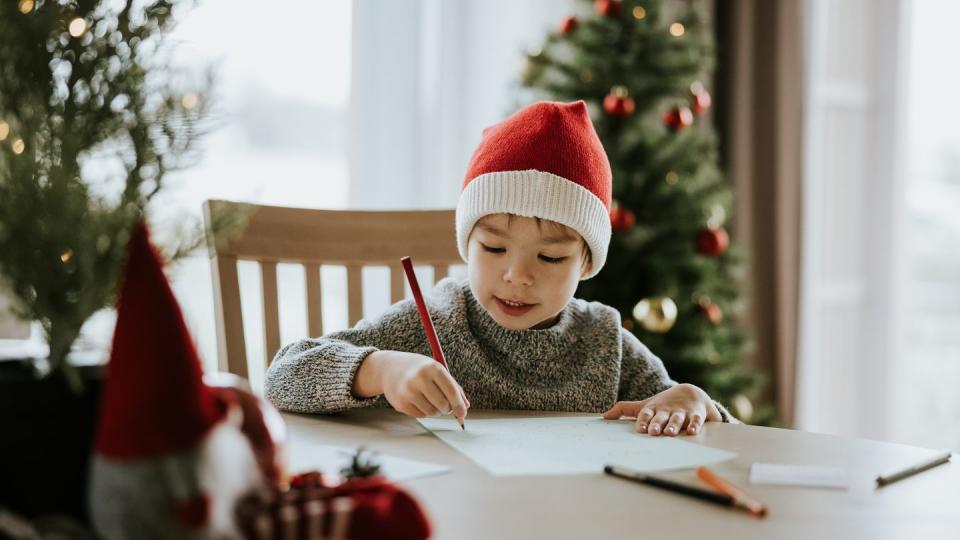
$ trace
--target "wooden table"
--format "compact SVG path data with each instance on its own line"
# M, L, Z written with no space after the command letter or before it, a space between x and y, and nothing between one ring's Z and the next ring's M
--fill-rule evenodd
M721 475L746 489L768 505L769 515L764 519L667 492L598 474L561 476L495 477L423 429L415 420L390 410L360 410L331 416L284 415L288 426L288 449L292 464L307 457L312 444L351 446L363 445L380 453L448 465L452 473L412 480L404 484L424 504L438 539L565 538L701 538L705 539L796 538L823 540L827 538L960 538L960 467L954 454L952 462L875 491L876 474L890 472L929 456L929 449L876 441L754 426L708 423L698 435L683 440L738 453L737 458L711 467ZM849 469L852 482L848 490L749 485L748 470L753 462L840 466ZM700 483L692 470L657 474L693 484ZM496 411L496 415L537 414ZM484 412L471 411L470 417L481 417Z

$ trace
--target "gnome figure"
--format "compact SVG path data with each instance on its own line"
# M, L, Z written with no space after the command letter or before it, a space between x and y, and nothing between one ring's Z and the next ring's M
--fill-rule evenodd
M91 516L96 531L105 539L240 538L235 516L236 501L272 491L281 469L278 447L284 426L277 411L240 385L214 386L204 383L200 362L162 268L161 259L149 241L147 227L141 222L132 230L117 308L117 321L101 406L101 417L95 443L90 486Z

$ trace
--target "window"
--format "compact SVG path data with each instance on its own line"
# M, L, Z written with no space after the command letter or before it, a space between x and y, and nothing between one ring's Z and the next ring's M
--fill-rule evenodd
M953 27L960 16L960 5L948 0L914 1L910 2L910 22L908 54L907 144L905 148L903 242L901 251L895 255L901 267L901 303L897 310L900 349L896 357L891 396L897 396L898 405L891 416L892 430L898 439L932 447L960 449L960 427L956 420L960 412L960 291L960 136L956 129L960 121L960 111L940 99L945 90L960 87L960 73L949 67L948 52L960 49L960 38Z
M933 447L960 449L960 428L955 420L960 411L960 257L960 137L956 130L960 113L941 97L960 84L960 75L950 68L950 51L960 49L960 38L950 24L960 16L960 7L947 0L849 0L844 2L810 1L803 267L797 428L856 435Z
M171 38L177 41L175 63L194 70L212 66L217 79L215 90L215 129L201 141L202 157L196 165L166 176L166 188L154 202L152 217L157 241L163 242L165 226L187 215L200 220L203 200L217 198L281 205L330 208L345 208L348 200L348 170L345 140L350 84L352 6L350 0L294 0L277 5L247 0L205 0L184 11ZM171 283L206 368L216 368L216 339L210 265L205 251L200 251L170 268ZM279 268L281 304L305 311L302 274L297 268ZM101 313L89 322L84 336L101 345L108 345L116 315ZM282 338L289 340L306 334L305 315L283 318ZM259 292L259 274L255 265L240 263L241 290ZM248 353L253 358L262 358L262 340L258 325L247 328ZM259 294L244 294L244 321L259 324L259 305L252 305L247 299L259 301ZM346 326L346 313L331 312L326 320Z

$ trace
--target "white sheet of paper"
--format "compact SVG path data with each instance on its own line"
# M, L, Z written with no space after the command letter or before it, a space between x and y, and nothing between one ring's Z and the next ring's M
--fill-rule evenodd
M689 468L730 459L737 454L689 443L670 437L653 437L635 432L633 421L608 421L596 416L513 418L468 418L466 431L461 431L455 420L450 418L419 418L420 423L442 440L494 475L549 475L599 473L607 463L642 471L654 471Z
M289 469L295 474L310 471L320 471L327 475L340 475L343 468L348 466L356 450L352 448L328 445L306 445L297 447L297 451L288 456L289 462ZM381 472L389 480L393 482L400 482L422 477L446 473L452 470L448 466L391 456L377 454L376 459L381 466Z
M755 463L751 466L750 477L750 483L761 485L771 485L817 487L840 489L846 489L849 485L849 478L847 473L844 469L837 467L798 465Z

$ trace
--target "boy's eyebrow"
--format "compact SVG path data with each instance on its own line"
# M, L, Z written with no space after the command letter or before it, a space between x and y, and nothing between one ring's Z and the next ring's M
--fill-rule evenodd
M575 237L568 235L553 235L549 236L541 236L541 242L547 244L558 244L575 242L577 240ZM505 231L485 223L477 223L476 227L496 236L504 238L508 238L509 236Z

